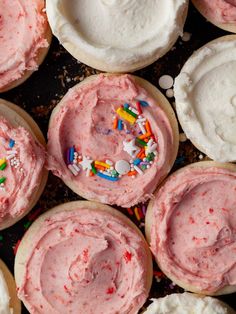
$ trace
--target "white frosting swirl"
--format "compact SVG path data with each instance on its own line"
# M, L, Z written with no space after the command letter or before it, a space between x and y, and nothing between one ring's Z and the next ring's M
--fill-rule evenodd
M191 58L186 63L175 81L175 88L176 108L180 122L188 138L198 147L212 159L221 162L232 161L236 161L236 92L235 88L236 84L236 37L232 37L228 40L224 38L208 44L193 54Z
M202 297L189 293L185 293L181 294L172 294L167 296L163 298L156 299L152 299L153 302L144 313L145 314L191 314L213 314L211 313L218 314L225 314L229 313L227 309L222 302L221 304L218 300L211 297Z
M188 0L151 0L147 1L139 0L88 0L84 1L80 0L51 0L47 2L47 13L51 27L53 32L72 55L81 57L81 51L95 59L113 66L117 70L121 67L137 63L146 59L149 64L161 56L166 52L169 45L174 43L177 38L182 32L184 18L183 13L186 9L188 4Z
M11 314L13 313L10 308L9 306L9 302L10 298L6 282L5 281L2 271L0 269L0 314Z

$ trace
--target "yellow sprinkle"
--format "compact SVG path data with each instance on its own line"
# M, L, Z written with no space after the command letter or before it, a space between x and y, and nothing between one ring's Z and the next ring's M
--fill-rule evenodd
M106 163L98 161L95 161L95 165L99 165L106 168L111 168L109 167L111 166Z
M4 159L0 159L0 167L6 162L6 158L2 158Z
M134 212L137 219L139 222L141 219L138 211L138 207L135 207Z
M136 120L136 118L131 115L123 110L122 108L118 108L116 111L118 115L122 118L126 120L132 124L134 124Z

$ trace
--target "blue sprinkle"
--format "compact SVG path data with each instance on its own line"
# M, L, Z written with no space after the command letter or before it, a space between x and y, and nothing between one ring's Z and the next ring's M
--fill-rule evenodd
M118 177L114 177L108 176L100 172L97 172L97 174L98 176L107 180L113 181L117 181L120 179Z
M185 160L185 156L179 156L175 161L175 165L177 166L178 165L182 165L183 164Z
M71 147L69 151L69 161L72 162L73 162L74 158L74 154L75 150L74 147Z
M146 107L150 105L145 101L141 100L138 102L140 103L142 107Z
M13 148L15 144L15 141L12 139L10 139L9 144L9 148Z
M124 106L124 108L129 109L129 104L125 103Z
M118 130L120 130L120 132L123 128L123 124L122 120L119 119L118 122Z
M138 158L136 158L133 162L134 165L139 165L140 164L142 160Z

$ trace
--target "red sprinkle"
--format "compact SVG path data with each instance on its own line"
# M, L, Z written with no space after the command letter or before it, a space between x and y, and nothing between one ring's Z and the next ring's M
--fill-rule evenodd
M107 289L106 294L113 294L114 293L114 289L115 288L111 287Z
M209 210L210 211L208 212L212 214L214 211L213 207L212 209L211 207Z
M226 211L227 213L228 209L224 208L222 208L222 211Z
M166 277L165 276L162 272L158 271L153 271L154 276L156 276L160 278Z
M141 219L145 218L144 217L144 215L141 209L141 208L138 207L138 212Z
M128 213L131 215L133 215L134 214L132 210L130 209L132 208L127 208Z
M190 216L189 218L189 222L190 224L194 224L195 222L194 218Z
M68 294L69 290L66 285L64 285L64 289Z
M13 248L14 255L16 255L19 245L21 241L22 240L18 240L14 247Z
M83 252L83 262L86 263L88 262L88 249L85 249Z
M124 254L124 258L126 262L126 263L130 262L132 258L132 254L130 252L126 251Z
M142 111L141 106L139 102L136 102L136 107L140 115L141 113L142 115Z

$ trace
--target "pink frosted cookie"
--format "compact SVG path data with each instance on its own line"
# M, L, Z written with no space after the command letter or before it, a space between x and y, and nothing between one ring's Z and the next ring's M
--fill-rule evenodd
M199 162L180 169L168 178L149 206L146 219L146 234L151 243L151 249L160 267L166 275L183 288L190 291L203 294L212 295L231 293L236 291L236 210L236 166L232 164L227 164L212 162Z
M23 238L18 249L15 262L15 274L19 297L24 303L31 314L43 314L47 313L54 314L64 313L109 314L119 313L126 314L135 314L139 311L148 296L152 281L152 258L147 244L139 229L126 217L115 209L102 204L83 201L77 201L58 206L38 218L29 229Z
M45 4L45 0L0 0L0 84L0 92L3 92L15 87L24 82L38 67L42 62L48 50L51 39L51 32L47 21L46 14L44 10Z
M145 201L150 197L157 186L170 170L175 159L178 147L178 128L174 113L170 105L163 95L152 85L142 79L128 75L100 75L90 77L70 90L52 112L49 126L48 137L49 168L56 175L62 178L65 183L74 191L85 198L109 204L115 204L126 207Z
M228 31L236 33L236 0L192 0L192 1L195 6L204 17L212 23L216 25L216 26Z
M13 104L0 99L0 230L9 227L19 220L29 212L38 200L45 186L47 178L47 172L44 167L45 159L45 152L42 144L45 144L43 136L37 125L29 115L20 108Z

